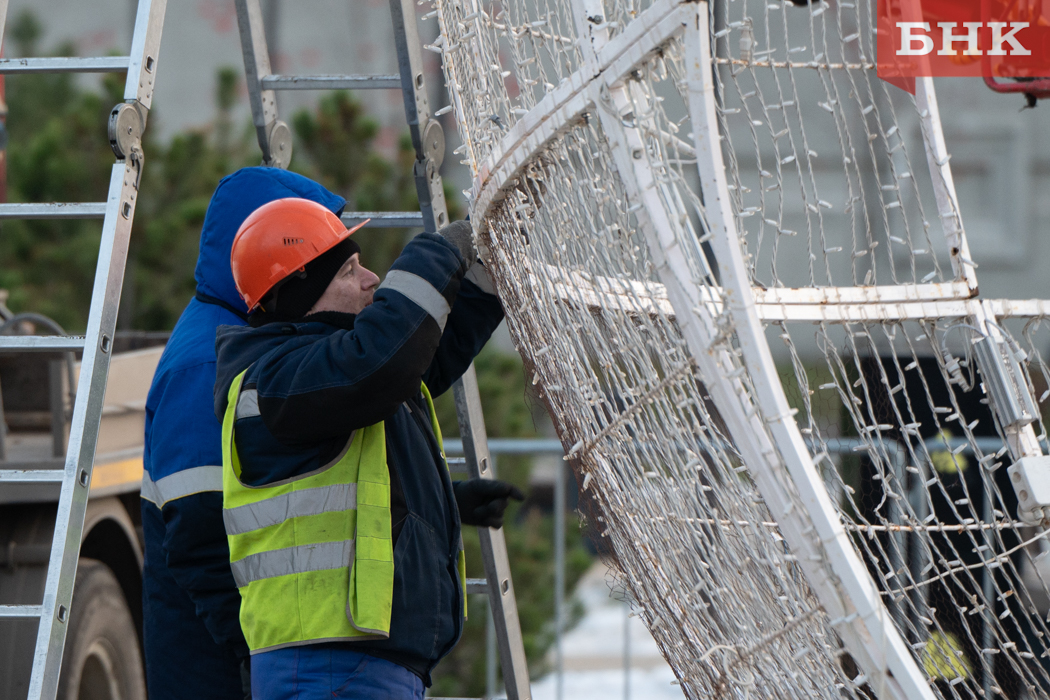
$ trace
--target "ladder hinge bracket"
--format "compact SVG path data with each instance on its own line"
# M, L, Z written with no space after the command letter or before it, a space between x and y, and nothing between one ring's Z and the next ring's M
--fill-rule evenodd
M432 163L435 172L439 170L445 155L445 139L441 125L436 119L429 119L422 132L422 152L424 158Z
M118 159L125 159L136 150L141 151L141 140L144 132L148 110L136 101L132 102L119 103L111 110L108 129L111 148Z
M277 119L268 127L267 139L269 150L269 159L265 165L282 169L287 169L291 160L293 147L291 130L284 121Z
M112 150L119 160L130 160L136 167L137 171L135 187L137 191L141 177L144 157L141 142L145 127L148 114L148 110L137 101L118 103L111 111L108 128L109 139Z

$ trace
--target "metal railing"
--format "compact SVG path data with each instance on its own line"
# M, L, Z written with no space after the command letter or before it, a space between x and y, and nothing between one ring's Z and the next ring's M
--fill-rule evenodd
M565 553L566 477L564 460L558 460L555 475L554 488L555 622L555 697L560 700L564 697L564 661L562 644L565 618ZM560 440L539 438L491 438L488 442L494 470L500 455L539 456L555 455L565 456ZM1002 438L995 436L968 438L957 437L936 437L918 441L915 446L930 454L947 451L957 454L972 454L975 447L986 455L999 453L1006 447ZM871 442L857 437L836 437L823 441L819 449L834 457L870 457ZM895 439L886 437L879 440L875 452L890 461L891 466L902 480L909 449ZM486 639L486 697L493 698L497 692L496 655L493 621L489 612ZM624 700L630 699L630 644L628 619L625 612L624 635ZM923 502L920 493L924 482L920 479L915 479L907 497L914 506ZM460 439L446 439L444 443L448 455L462 455L463 449ZM985 667L985 697L991 698L990 669ZM988 499L985 499L985 518L990 517ZM810 443L811 452L816 448L816 443ZM985 586L990 584L990 577L986 577ZM901 512L898 508L894 513L899 517Z
M562 697L563 666L562 647L562 634L564 626L565 560L565 482L564 461L558 460L554 486L554 539L555 561L555 645L558 698ZM530 438L488 438L488 444L494 475L498 479L498 462L501 455L543 456L548 455L564 456L564 451L560 441L556 439ZM487 613L486 644L486 698L494 698L497 692L496 647L494 623L490 609ZM445 451L449 455L463 455L462 441L456 437L444 440Z

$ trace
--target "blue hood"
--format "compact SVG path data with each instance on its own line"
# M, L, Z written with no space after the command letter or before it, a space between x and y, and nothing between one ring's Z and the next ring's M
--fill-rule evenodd
M318 183L295 173L271 167L251 167L242 169L221 180L208 206L201 236L199 257L195 271L196 291L200 294L216 298L238 310L247 311L246 306L237 291L233 279L230 264L232 242L239 227L255 209L273 200L290 197L305 198L321 204L337 215L341 215L346 203L345 199L328 191Z

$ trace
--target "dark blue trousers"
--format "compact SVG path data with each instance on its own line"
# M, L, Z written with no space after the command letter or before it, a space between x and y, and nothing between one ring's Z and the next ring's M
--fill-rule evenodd
M168 569L161 543L164 537L164 524L160 510L150 503L144 503L142 508L145 545L145 557L143 579L143 606L145 662L149 700L243 700L238 658L215 642L187 594L177 583Z
M349 644L319 644L280 649L252 655L252 700L330 700L334 699L373 700L423 700L424 685L419 677L398 664L354 651Z

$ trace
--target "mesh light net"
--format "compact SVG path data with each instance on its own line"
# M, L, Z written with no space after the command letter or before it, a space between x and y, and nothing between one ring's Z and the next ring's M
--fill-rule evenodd
M1046 615L1050 597L1039 560L1045 529L1023 525L1006 471L1012 457L1039 454L1040 417L1006 423L988 406L973 342L990 337L1005 356L1024 360L1023 387L1044 401L1050 373L1038 350L1047 344L1046 302L980 301L958 210L931 80L918 80L914 97L875 78L875 3L808 4L723 0L716 4L618 0L439 0L433 8L442 28L438 43L474 183L474 220L517 347L552 416L582 490L611 546L624 584L689 697L1044 697L1050 690Z

